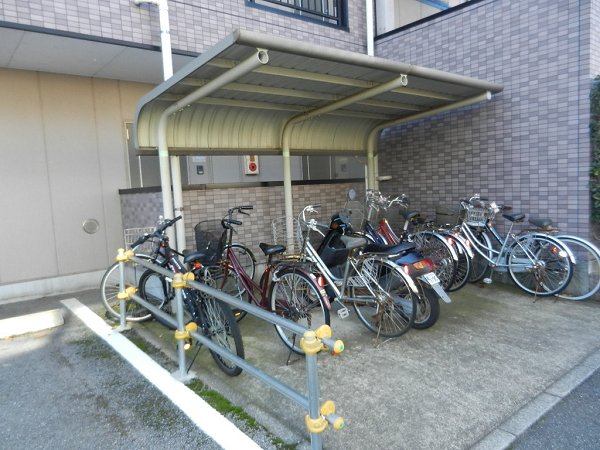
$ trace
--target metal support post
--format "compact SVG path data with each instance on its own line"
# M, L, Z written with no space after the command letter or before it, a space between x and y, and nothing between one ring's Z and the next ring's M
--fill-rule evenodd
M129 294L127 291L125 280L125 273L126 267L125 265L128 259L125 253L124 249L118 249L117 259L119 266L119 292L117 296L119 300L120 306L120 324L117 330L118 332L128 330L130 329L126 322L126 311L127 307L126 303L129 298Z

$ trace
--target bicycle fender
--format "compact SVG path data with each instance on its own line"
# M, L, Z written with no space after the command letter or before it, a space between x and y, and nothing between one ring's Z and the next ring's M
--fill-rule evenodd
M570 248L565 244L555 237L544 233L534 232L529 235L531 235L535 237L540 237L545 238L554 242L557 244L559 248L564 248L568 255L571 264L575 264L576 262L575 257Z

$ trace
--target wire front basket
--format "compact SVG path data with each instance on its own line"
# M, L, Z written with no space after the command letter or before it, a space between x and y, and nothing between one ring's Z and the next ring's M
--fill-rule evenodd
M145 234L149 234L155 232L155 227L140 227L136 228L130 228L124 229L124 242L127 249L131 248L131 245L139 238ZM135 253L153 254L156 249L156 238L152 238L154 239L150 239L140 246L135 249Z
M481 227L485 226L486 222L495 218L496 212L494 208L490 206L486 207L479 207L471 206L465 210L465 221L467 225L474 227Z
M289 226L286 217L281 217L272 220L271 224L273 243L286 246L287 248L291 247L288 241L288 232ZM294 248L294 252L298 252L302 248L304 236L307 231L305 227L302 227L298 219L292 217L291 221L292 231L292 241ZM294 253L287 250L286 253Z
M220 260L226 243L227 235L227 230L223 228L220 220L206 220L198 223L194 228L196 244L196 250L199 252L204 253L205 257L201 259L202 264L207 265L214 265Z

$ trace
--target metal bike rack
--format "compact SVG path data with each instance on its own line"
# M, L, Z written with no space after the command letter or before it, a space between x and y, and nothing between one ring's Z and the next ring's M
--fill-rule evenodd
M344 349L343 342L332 337L330 328L325 325L316 330L311 330L294 322L271 313L251 304L242 301L221 291L195 281L193 274L174 273L160 266L135 256L133 252L119 249L117 257L120 273L120 291L118 295L120 302L120 325L117 330L127 330L125 302L133 300L176 328L175 335L178 347L178 371L176 375L183 380L186 374L186 359L183 341L192 337L211 350L228 359L247 372L308 411L305 417L305 424L310 435L312 449L317 450L322 448L321 434L330 425L337 430L344 428L344 419L336 414L335 402L328 400L319 406L320 391L318 379L317 360L318 353L326 349L333 354L340 354ZM302 394L224 348L216 344L190 327L186 328L183 315L183 303L181 289L190 288L198 290L226 303L234 308L242 310L274 325L279 325L302 336L301 347L305 353L307 377L307 395ZM175 291L176 318L170 315L152 305L136 294L136 287L125 288L125 265L129 262L133 262L172 279L172 285Z

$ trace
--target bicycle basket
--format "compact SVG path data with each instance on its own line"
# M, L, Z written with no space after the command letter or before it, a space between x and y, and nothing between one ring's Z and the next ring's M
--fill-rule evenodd
M224 249L227 236L227 230L223 228L220 220L206 220L198 223L194 228L196 244L196 250L205 254L205 257L201 259L201 263L205 265L213 265L220 260Z
M491 220L495 217L496 211L491 206L485 207L475 207L473 206L465 210L465 221L469 226L478 227L484 227L487 220Z
M124 240L126 248L129 249L134 242L139 238L145 234L149 234L155 232L155 227L140 227L136 228L132 228L124 229ZM159 239L153 238L147 241L143 244L135 249L136 253L150 254L154 254L158 249L157 247L160 243Z
M288 237L287 232L288 228L288 223L285 217L272 219L271 225L273 242L275 244L283 245L289 248ZM294 251L298 251L301 249L303 241L303 232L307 232L300 224L298 219L292 218L292 232ZM286 253L290 253L288 250Z

